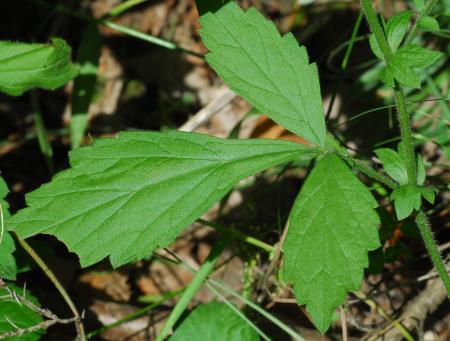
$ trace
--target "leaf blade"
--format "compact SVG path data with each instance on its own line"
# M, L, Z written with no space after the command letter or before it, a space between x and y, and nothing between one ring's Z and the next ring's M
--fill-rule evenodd
M3 278L11 280L15 280L18 271L18 267L15 259L13 254L16 249L14 240L10 233L3 230L4 226L0 226L1 231L0 232L0 278ZM7 219L10 215L8 202L4 199L9 192L8 186L7 185L3 178L0 177L0 202L3 218L3 219Z
M259 337L256 331L252 328L228 306L218 302L214 301L207 304L202 304L196 307L184 321L180 325L169 339L171 341L192 340L196 339L224 341L230 340L243 341L258 341Z
M401 155L392 149L388 148L380 148L375 150L375 153L381 161L384 169L388 175L401 184L407 184L407 175L405 166L403 161Z
M376 226L380 221L374 209L378 204L367 189L336 155L328 155L318 162L304 184L291 212L288 234L284 245L285 257L283 270L285 279L293 283L297 301L301 304L305 304L317 328L323 333L328 329L331 321L333 310L339 306L345 298L347 291L359 289L363 274L363 268L368 266L367 251L377 249L380 244Z
M87 266L109 256L113 265L117 266L145 257L156 247L168 245L181 230L200 216L242 179L266 168L301 156L312 157L317 150L293 142L269 140L227 140L204 135L179 132L160 133L146 132L121 133L118 138L100 139L92 146L78 149L70 153L72 168L59 174L51 182L26 196L29 207L19 212L8 222L22 238L39 233L53 234L79 255L81 264Z
M237 93L246 99L259 110L301 137L305 138L313 144L324 146L326 133L322 103L316 64L309 64L308 57L305 47L300 47L291 33L281 37L273 23L265 19L258 11L252 8L244 13L234 2L230 2L214 14L210 13L203 16L200 21L202 26L200 33L204 43L209 50L206 59L222 79Z
M410 19L412 15L412 11L403 11L391 17L388 21L386 25L386 36L391 49L395 52L400 45L406 33Z
M6 297L10 296L6 288L0 288L0 295L3 299L0 299L0 335L5 333L14 331L15 327L10 322L20 328L26 328L34 326L43 321L43 317L23 304L19 304L15 299ZM6 338L10 341L33 341L41 339L42 335L45 334L45 330L39 329L35 331L18 336ZM9 288L20 295L24 296L23 289L12 285L8 285ZM26 296L28 300L39 306L37 299L27 291Z
M50 44L29 44L16 42L0 41L0 91L1 91L13 96L17 96L32 88L37 87L53 90L63 85L68 81L76 76L78 70L70 61L71 48L62 39L54 38Z

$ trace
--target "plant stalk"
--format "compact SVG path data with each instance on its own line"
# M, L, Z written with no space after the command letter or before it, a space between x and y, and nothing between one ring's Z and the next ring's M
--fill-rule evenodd
M415 220L424 241L425 246L440 277L447 291L449 297L450 299L450 277L446 269L445 265L438 249L432 232L426 216L422 209L417 213L416 220Z
M336 152L334 151L338 156L346 162L350 167L355 169L373 179L383 184L392 189L394 189L398 187L397 183L392 180L386 176L382 175L372 168L367 166L362 162L342 153Z
M219 258L231 239L231 235L225 234L218 239L218 240L205 261L195 275L192 281L183 293L180 299L170 314L160 333L154 341L163 341L169 333L182 314L186 309L188 305L200 289L204 282L214 269L214 267Z
M400 126L400 131L403 144L403 150L406 169L408 181L409 184L417 184L416 166L414 150L414 146L411 129L409 115L407 109L406 101L403 89L401 85L396 82L395 97L396 98L397 114Z
M48 140L48 136L47 132L42 116L41 112L38 97L35 89L31 93L31 102L34 120L37 131L37 136L39 145L41 152L44 157L48 167L49 171L52 175L54 174L53 151L51 144Z
M43 260L36 252L25 240L21 238L15 233L14 234L17 240L22 247L30 256L36 263L41 269L53 284L59 292L69 307L73 314L76 320L75 324L77 331L78 336L78 340L82 341L86 340L84 328L81 317L75 305L71 299L67 292L59 281Z
M414 150L412 135L409 117L407 110L405 95L401 84L395 82L395 94L398 120L400 124L400 128L403 145L405 165L407 172L408 184L416 185L417 181ZM430 227L422 210L419 210L416 221L428 252L433 264L437 271L447 290L448 295L450 298L450 278L445 269L445 266L441 257ZM371 30L374 34L381 51L387 65L392 57L392 52L372 6L371 0L360 0ZM430 0L428 3L430 9L434 0Z

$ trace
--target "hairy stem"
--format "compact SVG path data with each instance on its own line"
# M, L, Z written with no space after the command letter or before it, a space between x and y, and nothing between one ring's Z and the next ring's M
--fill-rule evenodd
M192 281L186 289L170 314L160 333L154 341L163 341L169 333L173 327L203 284L204 282L213 270L216 263L231 239L231 235L225 234L218 240L205 261L195 275Z
M416 184L416 174L414 149L409 117L407 110L406 101L402 86L396 81L395 88L395 95L397 110L397 115L400 126L400 131L404 147L404 157L408 180L408 183L412 184ZM362 6L371 30L375 37L384 59L388 65L393 55L382 28L379 22L376 14L372 6L371 0L362 0Z
M403 159L405 160L405 164L407 173L408 183L411 184L417 184L416 167L415 156L414 151L414 147L410 122L409 115L407 109L406 101L403 89L400 84L396 83L395 96L396 100L397 112L397 116L399 121L400 127L401 136L403 144Z
M395 82L395 94L398 120L400 124L400 128L403 145L405 165L407 171L408 183L416 185L417 181L414 150L409 117L407 110L405 95L401 84ZM441 279L446 287L449 298L450 296L450 280L449 276L445 270L445 266L441 257L430 227L422 210L420 210L417 217L417 221L419 229L430 257ZM392 57L392 52L372 6L371 0L361 0L362 6L371 30L374 34L381 51L387 64Z
M76 329L77 327L78 340L82 341L86 340L82 319L78 311L70 297L67 292L59 281L43 260L29 244L23 239L14 233L17 240L22 247L30 256L36 263L46 275L56 288L59 292L69 307L73 314L76 322L75 323Z
M425 244L425 246L440 277L447 291L449 298L450 296L450 277L446 270L446 268L435 242L431 229L426 216L421 209L416 216L416 222Z
M392 189L394 189L398 186L394 181L387 177L379 173L372 168L367 166L362 162L351 157L345 154L337 152L337 155L346 162L350 167L355 169L373 179L383 184Z

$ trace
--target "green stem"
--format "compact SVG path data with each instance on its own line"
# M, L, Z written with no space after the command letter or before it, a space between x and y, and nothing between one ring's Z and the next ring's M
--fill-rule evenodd
M82 13L76 12L71 10L60 3L54 6L42 0L28 0L37 4L51 8L55 11L69 15L86 21L91 22L108 27L119 32L126 34L135 38L140 39L165 48L172 50L180 51L189 54L193 55L200 58L204 56L196 52L179 46L172 42L164 40L160 38L152 36L122 25L114 23L106 18L96 19Z
M361 4L368 22L371 30L376 38L378 45L381 51L386 62L390 60L392 56L392 52L385 36L382 28L379 22L376 14L372 6L371 0L361 0Z
M267 340L265 341L270 341L270 338L259 328L248 318L246 317L242 311L235 306L223 295L213 286L206 282L206 285L209 290L217 297L221 299L224 303L225 304L233 310L233 312L241 318L260 335L262 339Z
M344 57L341 64L341 70L346 70L347 68L351 53L353 49L354 44L356 40L356 37L360 27L363 16L363 12L361 10L359 13L352 32L349 44L346 49Z
M414 150L411 130L409 116L407 111L405 95L401 84L396 82L395 87L395 94L398 118L400 124L400 128L403 145L405 165L407 171L408 183L412 185L416 185L417 181ZM441 257L430 227L422 210L419 210L416 221L430 257L441 279L446 287L449 298L450 296L450 280ZM362 0L362 5L368 22L371 29L374 34L381 51L386 62L388 65L392 56L392 52L372 6L371 0ZM428 11L432 6L434 0L427 2Z
M71 299L67 292L59 281L43 260L36 252L25 240L21 238L15 233L14 234L17 240L21 246L30 256L36 263L41 269L53 284L59 292L69 307L73 314L76 319L76 325L78 337L79 341L85 341L86 339L82 319L75 305Z
M366 175L371 178L387 186L392 189L394 189L398 186L394 181L387 177L380 174L372 168L367 166L359 160L356 160L349 156L345 154L333 151L335 153L346 162L347 162L350 167L355 169Z
M428 0L424 5L424 6L420 12L417 16L414 23L405 40L403 46L405 46L409 45L412 41L414 37L417 30L418 24L421 18L422 18L428 14L432 8L438 1L439 0Z
M285 332L289 335L295 340L300 341L305 341L305 339L291 328L285 324L277 318L258 305L249 300L248 300L237 293L220 282L215 280L210 279L206 284L207 287L210 288L214 286L224 291L228 294L240 300L256 311L262 315Z
M352 52L358 30L359 30L363 15L363 11L360 11L354 26L349 43L346 49L344 57L342 61L337 80L335 81L331 98L330 103L327 110L326 116L326 122L328 122L334 107L334 103L336 99L340 83L344 72L347 68L351 53Z
M121 3L120 3L111 9L108 14L109 17L114 17L119 15L127 11L133 7L147 1L148 0L128 0Z
M403 150L406 169L408 181L409 184L415 184L417 183L415 155L414 152L414 145L413 141L409 115L407 110L407 106L405 97L403 89L400 84L396 83L395 95L397 108L397 114L400 126L400 131L402 139L403 145Z
M218 240L205 261L195 275L192 281L186 289L169 316L160 333L154 341L163 341L172 329L175 324L199 290L204 282L214 269L215 264L231 239L231 235L224 235Z
M38 98L37 94L34 89L31 93L31 102L34 120L37 132L38 141L41 152L43 155L47 164L49 170L52 175L54 174L53 154L53 150L48 140L48 136L46 128L42 117Z
M450 299L450 277L446 270L446 268L435 242L434 237L429 224L426 216L421 209L416 216L416 223L422 236L426 248L435 268L439 275L447 291L448 296Z
M401 135L404 147L403 149L404 153L404 157L408 180L408 184L416 184L417 180L416 179L415 158L412 135L409 117L407 110L405 95L400 84L396 82L395 87L395 94L398 118L400 126ZM375 37L384 59L388 65L393 55L383 30L379 22L376 14L372 6L371 0L362 0L362 6L371 30Z
M253 237L246 235L246 234L234 229L225 227L219 224L205 220L200 218L196 220L201 224L214 228L223 233L228 234L247 243L257 247L269 253L275 252L276 248L275 247Z

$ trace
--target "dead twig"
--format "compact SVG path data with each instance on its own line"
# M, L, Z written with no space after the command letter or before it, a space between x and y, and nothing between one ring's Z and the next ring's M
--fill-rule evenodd
M78 323L78 320L83 318L83 316L79 317L75 317L64 319L59 318L53 313L50 310L36 306L34 303L27 299L25 295L20 295L16 292L5 286L1 280L0 287L3 287L7 290L8 294L0 298L1 299L6 299L15 301L18 304L22 306L23 305L47 319L33 326L22 328L19 327L9 320L5 314L5 319L13 326L15 330L1 334L0 335L0 339L5 339L10 337L21 336L24 334L34 332L40 330L44 330L56 324L63 324ZM24 291L25 294L25 288Z
M193 132L197 128L203 124L207 122L217 113L221 110L233 100L236 96L236 94L227 88L224 88L218 97L213 100L200 110L178 129L179 131Z
M402 326L408 331L412 331L420 326L420 323L424 321L428 315L434 312L447 297L447 293L442 281L438 278L429 281L427 287L421 292L407 305L402 314L398 320L402 322ZM387 340L400 340L404 337L399 329L393 329L394 325L392 324L385 329L372 334L368 336L368 339L376 339L379 337L383 337Z

